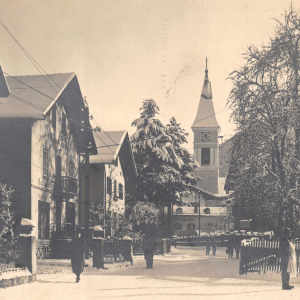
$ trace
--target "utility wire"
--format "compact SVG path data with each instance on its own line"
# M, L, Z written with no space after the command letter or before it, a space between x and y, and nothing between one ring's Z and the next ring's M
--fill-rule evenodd
M39 64L28 52L18 41L9 30L1 19L0 20L0 24L8 33L15 41L23 52L35 67L38 71L45 79L48 83L53 89L57 94L57 92L53 86L50 83L47 79L42 73L40 70L41 68L51 80L59 87L57 83L52 79L50 75L48 75L45 71ZM37 67L38 65L39 67L39 68Z

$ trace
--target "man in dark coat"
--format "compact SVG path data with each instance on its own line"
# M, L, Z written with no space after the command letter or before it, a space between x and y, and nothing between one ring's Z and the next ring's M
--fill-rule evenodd
M216 241L215 236L212 241L212 245L213 255L216 255L217 244Z
M209 255L210 253L210 244L211 246L210 238L207 238L206 243L206 255Z
M83 272L85 263L85 251L87 248L85 239L79 234L77 238L73 239L71 243L72 254L71 259L72 270L76 275L76 282L77 284L80 280L80 274Z
M291 232L289 228L286 228L283 232L281 237L280 240L280 249L279 247L281 262L281 268L282 288L284 290L290 290L294 288L294 286L289 286L290 275L288 271L287 272L290 253L289 252Z
M228 243L228 249L227 247L228 251L228 258L233 258L234 245L234 241L233 236L229 236Z
M143 236L142 247L144 252L144 256L146 261L146 268L148 269L153 268L153 259L155 248L155 240L157 233L157 228L154 222L149 222L144 226L143 231Z

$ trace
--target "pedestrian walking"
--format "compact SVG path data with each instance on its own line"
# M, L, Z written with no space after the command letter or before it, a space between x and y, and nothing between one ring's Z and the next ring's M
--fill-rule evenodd
M213 237L212 244L213 255L216 255L216 251L217 247L216 239L214 238Z
M155 241L157 233L157 229L156 224L152 221L148 221L148 223L144 226L143 231L144 235L143 236L142 244L142 248L144 252L144 257L146 261L146 268L148 269L153 268L153 259L155 248Z
M76 238L72 240L71 245L72 252L71 257L71 262L72 270L76 275L76 282L77 284L80 280L80 276L84 269L85 263L85 251L87 248L85 239L80 235L80 232Z
M211 244L210 241L210 240L211 239L207 238L206 243L206 255L208 255L209 257Z
M296 277L297 275L297 269L296 256L295 247L291 241L290 240L291 234L291 230L288 228L284 230L280 239L280 249L281 267L282 289L285 290L290 290L294 288L294 286L289 286L289 281L291 277Z

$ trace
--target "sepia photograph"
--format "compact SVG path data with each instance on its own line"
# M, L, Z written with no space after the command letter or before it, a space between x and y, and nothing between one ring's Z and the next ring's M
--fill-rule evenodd
M61 300L114 299L159 300L298 299L300 291L300 150L300 0L0 0L0 300Z

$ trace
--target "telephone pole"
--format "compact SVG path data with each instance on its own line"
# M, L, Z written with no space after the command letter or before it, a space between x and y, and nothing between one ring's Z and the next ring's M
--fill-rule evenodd
M89 109L87 105L87 103L84 109L84 119L85 147L85 151L84 155L85 159L85 207L85 239L87 239L88 238L89 228L90 206L90 181L89 179L90 175L89 164Z

